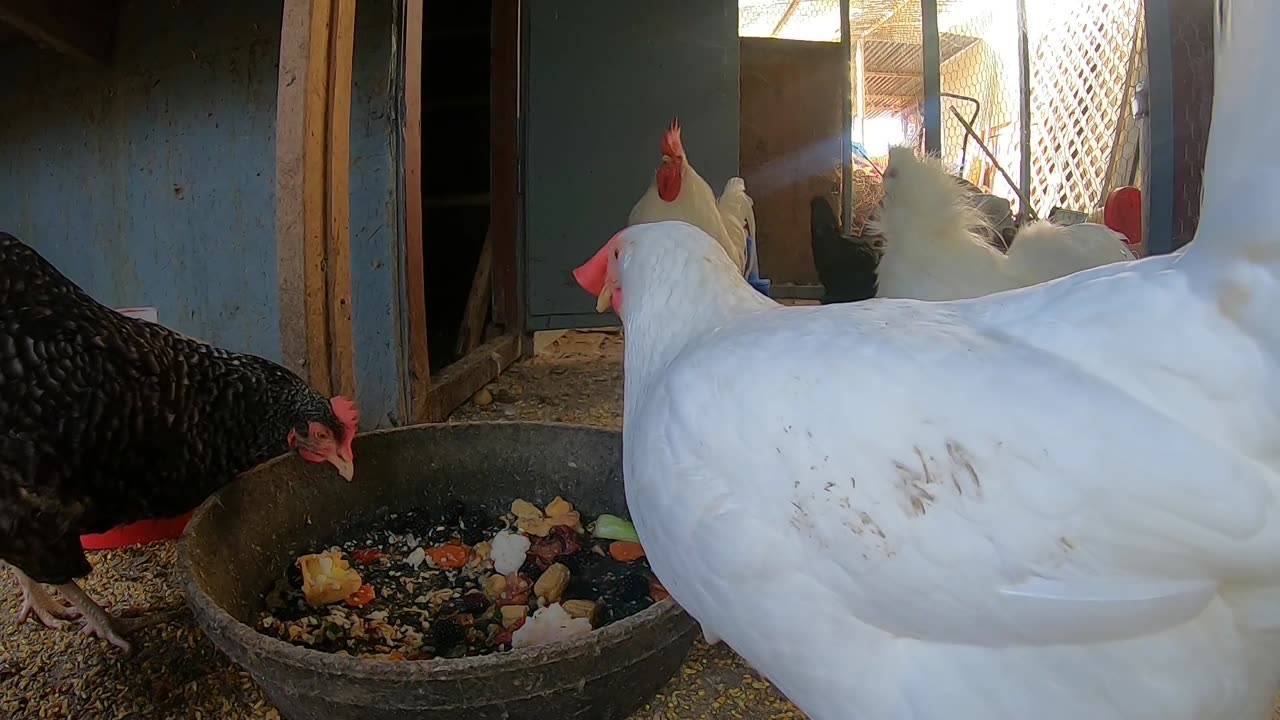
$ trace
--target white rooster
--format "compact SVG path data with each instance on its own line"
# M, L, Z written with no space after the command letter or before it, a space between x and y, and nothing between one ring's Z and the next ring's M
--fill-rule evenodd
M945 173L936 158L918 159L909 147L890 148L883 204L871 227L885 238L886 248L878 268L878 297L948 300L970 298L1039 283L1097 266L1135 259L1121 235L1102 225L1087 222L1062 228L1043 221L1027 224L1016 234L1007 255L992 247L979 231L987 219L970 201L957 179Z
M633 207L628 218L628 225L670 220L680 220L695 225L715 238L742 274L747 271L747 233L755 237L755 220L752 200L745 190L745 182L739 177L729 178L721 197L717 199L710 185L697 173L689 162L682 143L679 123L677 118L664 133L660 144L662 160L646 191Z
M618 311L626 329L624 471L628 507L655 573L680 605L766 675L813 720L938 720L956 718L992 720L1261 720L1271 717L1280 674L1280 331L1272 313L1280 302L1280 231L1270 202L1280 190L1280 96L1265 90L1280 59L1280 3L1227 0L1219 42L1214 108L1197 239L1185 252L1096 268L1041 285L965 301L872 300L853 304L786 308L752 291L705 232L681 222L628 227L574 274L581 286Z

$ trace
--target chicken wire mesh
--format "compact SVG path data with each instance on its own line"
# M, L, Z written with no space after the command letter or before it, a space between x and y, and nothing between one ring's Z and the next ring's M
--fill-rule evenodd
M940 64L942 125L941 154L945 165L956 175L993 194L1007 198L1015 212L1019 205L1013 188L999 170L1003 169L1015 182L1019 181L1021 153L1017 0L989 0L982 3L969 3L964 9L969 11L938 16L940 32L965 40L964 48L948 58L944 55Z
M1110 189L1140 178L1140 123L1133 117L1132 104L1137 86L1145 72L1141 0L1080 0L1070 3L1036 0L1027 2L1027 28L1030 41L1031 173L1030 203L1041 215L1060 207L1095 215Z
M1125 185L1141 186L1144 168L1145 95L1146 53L1141 0L1026 0L1030 74L1030 147L1021 147L1017 0L938 0L938 14L942 108L942 158L952 172L986 191L1008 199L1015 210L1020 209L1017 195L999 167L1017 184L1025 150L1030 152L1031 187L1025 191L1036 214L1045 217L1058 207L1101 220L1101 206L1112 189ZM861 46L863 62L864 121L883 116L900 119L902 140L915 143L921 135L923 86L921 8L919 0L851 0L849 23L854 47ZM839 0L739 0L739 35L831 42L839 39ZM855 120L855 142L866 139Z

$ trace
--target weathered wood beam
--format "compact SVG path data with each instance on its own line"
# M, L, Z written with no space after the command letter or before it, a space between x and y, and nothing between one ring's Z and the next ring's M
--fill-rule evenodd
M104 0L0 0L0 23L11 27L38 43L84 62L105 63L110 59L113 47L118 8L117 2Z
M326 208L328 219L328 232L326 238L326 302L332 386L334 394L355 398L354 348L350 236L350 127L356 0L333 0L330 44L330 80L327 111L326 174Z
M422 173L422 117L424 0L406 0L404 7L403 47L404 111L402 124L405 216L405 264L403 293L406 300L406 321L408 326L401 335L407 343L409 402L409 417L413 423L426 422L432 382L430 370L427 309L425 291Z
M442 422L447 420L451 413L480 389L490 382L519 357L521 337L511 332L489 341L443 369L434 382L424 414L426 422Z
M354 394L354 359L351 314L349 216L349 125L355 0L285 0L277 104L277 162L276 185L277 237L281 347L284 364L308 380L314 388L327 394Z
M521 37L520 0L494 0L492 26L490 146L491 164L491 204L490 231L492 235L494 320L506 332L523 333L524 307L519 286L518 244L520 235L519 112Z

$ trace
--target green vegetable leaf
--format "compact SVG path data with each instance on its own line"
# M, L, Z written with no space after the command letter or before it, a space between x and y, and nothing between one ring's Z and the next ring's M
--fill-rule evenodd
M632 523L615 515L603 514L596 519L593 537L603 539L639 542L639 538Z

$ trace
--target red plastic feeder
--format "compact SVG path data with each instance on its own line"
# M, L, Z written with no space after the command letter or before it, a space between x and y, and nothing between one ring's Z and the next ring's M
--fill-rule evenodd
M1137 188L1127 186L1117 188L1110 193L1104 205L1104 224L1111 229L1125 236L1127 244L1136 252L1140 249L1142 242L1142 226L1143 220L1141 192Z
M116 527L104 533L81 535L81 545L86 550L101 550L114 549L160 541L177 539L181 535L194 512L193 510L173 518L147 519Z

